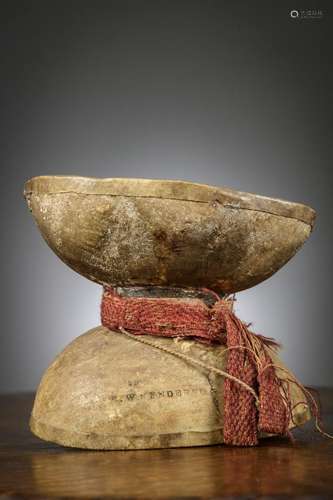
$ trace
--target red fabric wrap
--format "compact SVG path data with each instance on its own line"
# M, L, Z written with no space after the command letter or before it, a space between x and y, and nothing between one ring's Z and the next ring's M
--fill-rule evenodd
M259 396L259 405L257 409L254 396L250 391L234 381L226 377L224 387L224 421L223 430L225 443L240 446L249 446L258 444L258 435L260 431L275 434L285 435L288 431L290 416L290 403L283 395L281 381L278 377L269 354L269 346L277 345L274 341L250 332L245 324L240 321L233 312L230 301L220 299L210 308L204 302L198 299L170 298L121 297L112 288L105 288L101 306L101 318L103 326L116 330L122 328L136 335L142 334L169 337L188 337L202 342L225 344L229 349L226 371L244 382L255 390Z

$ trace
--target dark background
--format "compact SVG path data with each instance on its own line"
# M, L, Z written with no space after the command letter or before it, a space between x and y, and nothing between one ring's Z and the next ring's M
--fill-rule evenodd
M67 268L45 245L22 198L23 184L29 177L44 174L71 174L107 177L119 176L186 179L304 202L314 207L318 213L316 228L310 239L293 260L268 281L238 295L237 311L243 320L252 321L254 330L281 340L285 347L283 358L305 384L332 385L332 303L331 298L332 250L332 15L327 2L309 0L233 2L220 0L42 1L0 2L1 37L1 302L0 391L35 389L43 371L59 351L71 340L99 322L100 288ZM323 19L291 20L290 9L323 9Z

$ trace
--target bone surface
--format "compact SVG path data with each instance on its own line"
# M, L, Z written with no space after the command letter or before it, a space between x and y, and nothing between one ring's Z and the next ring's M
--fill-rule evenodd
M146 286L205 287L221 293L231 293L249 288L268 278L281 268L297 251L310 235L315 219L315 211L306 205L237 191L229 189L182 181L139 179L103 179L67 176L40 176L26 182L24 194L44 239L58 256L69 266L87 278L102 284L118 286Z
M157 347L166 347L212 366L225 370L226 358L225 346L207 346L194 341L146 336L157 348L145 345L134 339L99 326L78 337L58 355L45 373L38 389L30 422L32 431L40 438L67 446L92 449L133 449L207 445L223 443L223 394L224 378L162 351ZM301 425L311 417L306 406L300 403L305 397L295 384L290 384L294 424ZM279 366L284 367L276 355L273 361ZM288 372L282 371L280 377L292 377Z

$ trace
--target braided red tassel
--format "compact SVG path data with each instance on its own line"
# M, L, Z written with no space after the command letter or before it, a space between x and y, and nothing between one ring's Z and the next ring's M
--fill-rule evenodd
M190 300L167 298L121 297L113 289L107 288L104 292L101 307L102 324L108 328L118 330L122 328L136 335L144 334L168 337L185 337L195 339L202 342L227 344L228 350L227 372L252 388L259 394L259 404L257 408L254 396L249 390L235 381L226 378L224 386L224 443L243 446L255 445L258 443L258 435L259 431L283 435L287 434L291 416L290 401L284 394L268 350L278 346L277 342L250 332L247 326L239 320L233 312L231 300L218 299L212 308L199 299Z

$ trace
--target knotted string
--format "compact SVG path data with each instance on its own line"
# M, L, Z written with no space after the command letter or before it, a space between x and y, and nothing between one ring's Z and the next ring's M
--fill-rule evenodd
M258 437L260 432L279 435L290 435L289 428L293 411L289 387L278 375L270 353L280 346L274 340L252 333L246 324L239 320L233 311L233 299L221 299L215 292L204 290L213 295L217 302L210 308L202 300L196 299L174 298L125 297L118 295L113 288L105 287L101 307L102 325L112 330L120 331L130 336L150 335L155 336L188 338L210 344L222 344L227 346L228 355L226 371L211 367L186 355L177 353L167 348L157 347L161 350L182 358L225 377L224 392L224 416L223 435L225 443L240 446L252 446L258 444ZM316 401L312 398L310 406L316 417L317 428L321 429L318 423L319 412ZM302 388L307 400L309 395L304 387L295 380L294 382ZM143 343L158 347L145 339L139 340Z

